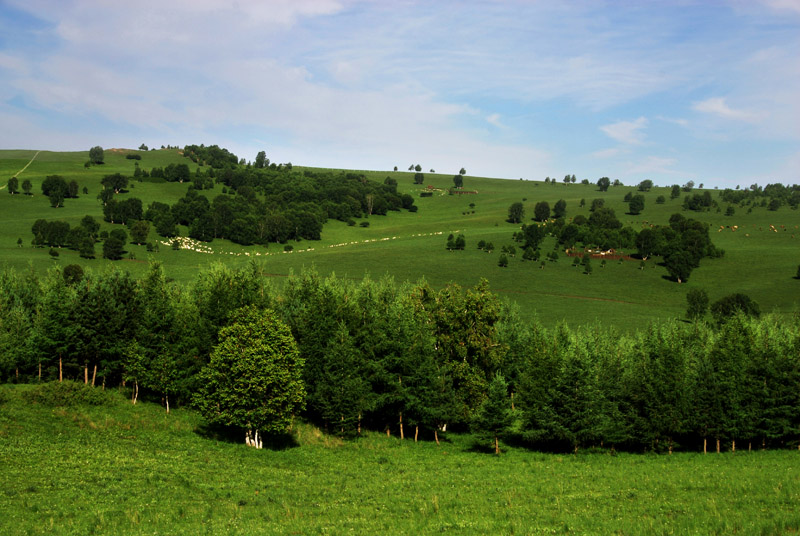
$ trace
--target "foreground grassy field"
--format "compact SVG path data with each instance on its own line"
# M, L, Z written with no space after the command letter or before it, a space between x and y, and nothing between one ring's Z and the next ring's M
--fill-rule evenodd
M389 274L399 281L425 279L437 288L452 281L470 287L485 277L494 291L518 304L522 315L551 326L561 321L579 324L598 322L636 330L654 320L684 317L686 292L692 288L705 288L712 301L732 292L747 292L764 310L787 314L799 311L800 281L794 279L800 259L800 212L784 206L775 212L762 207L735 207L735 216L725 216L726 203L708 212L681 211L681 198L669 200L669 187L655 188L646 195L645 210L638 216L629 215L623 197L635 186L619 186L600 193L594 184L547 184L538 180L502 180L465 176L464 189L478 193L448 196L444 190L452 185L452 174L426 174L424 186L413 185L412 173L365 171L366 176L381 182L389 175L397 180L399 191L414 195L419 211L370 217L368 229L332 220L325 225L321 241L293 243L294 252L284 254L282 245L243 247L219 239L211 243L212 255L185 250L174 251L162 244L158 253L148 253L144 246L128 246L133 257L116 263L135 274L143 273L150 255L162 261L170 277L186 283L210 263L222 261L238 267L256 257L279 286L286 274L314 266L320 273L356 278ZM591 276L585 275L561 253L560 260L541 269L537 263L523 262L518 254L505 269L497 266L501 246L516 245L510 237L519 227L505 221L510 204L522 200L529 222L536 202L566 200L567 219L587 214L594 198L602 198L623 223L637 230L652 224L663 224L676 211L709 224L713 242L727 252L722 259L705 259L685 285L664 280L667 271L653 258L641 270L638 261L611 261L602 269L597 261ZM10 195L0 189L0 265L43 272L53 265L78 264L100 270L109 261L80 259L77 252L62 250L57 260L50 259L47 249L31 249L31 226L37 218L62 219L76 225L86 213L102 218L102 207L96 198L103 175L116 172L132 175L135 161L125 159L125 152L106 150L106 165L83 168L89 153L57 153L29 151L0 151L0 184L30 163L18 179L32 181L34 196ZM57 173L88 188L90 194L67 200L64 208L52 209L39 188L45 176ZM126 196L141 198L145 205L155 200L172 203L185 194L186 184L136 182ZM141 152L143 169L188 161L174 150ZM467 250L453 253L444 248L449 233L464 233ZM491 255L477 249L479 239L494 243L496 250ZM440 189L431 198L420 198L418 193L429 185ZM220 184L202 193L212 198L222 192ZM556 245L551 237L542 246L545 254ZM667 202L656 205L656 196L665 195ZM23 247L17 247L18 237L23 239ZM151 230L150 241L158 239Z
M800 530L800 481L796 450L710 455L684 453L671 456L595 453L572 455L542 454L508 446L500 457L475 451L470 437L450 435L441 445L370 434L358 441L342 443L305 425L296 426L294 444L280 449L259 451L208 435L195 413L177 409L167 416L158 405L141 403L134 406L112 391L109 406L46 407L28 402L23 394L34 386L0 386L0 495L0 533L5 534L428 534L757 534L792 534Z

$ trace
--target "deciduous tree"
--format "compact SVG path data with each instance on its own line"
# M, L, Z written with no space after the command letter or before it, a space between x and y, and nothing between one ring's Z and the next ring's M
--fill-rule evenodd
M210 422L239 427L246 431L245 440L247 445L261 448L261 434L274 434L286 432L290 427L294 414L304 408L305 389L302 379L303 360L298 352L297 345L288 327L271 311L250 306L239 310L234 314L232 324L222 329L219 335L219 343L213 350L209 364L202 370L200 388L194 400L201 412Z

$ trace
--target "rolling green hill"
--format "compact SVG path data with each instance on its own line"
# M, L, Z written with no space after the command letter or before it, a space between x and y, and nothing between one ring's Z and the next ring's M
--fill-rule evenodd
M763 310L789 314L797 311L800 303L800 281L794 279L800 259L800 212L785 206L773 212L764 207L735 207L735 215L725 216L726 202L708 212L683 211L682 198L670 199L668 187L657 187L645 194L645 210L637 216L629 215L623 197L636 186L612 186L606 193L591 185L464 177L464 190L476 193L449 196L446 190L453 185L451 174L425 174L424 185L414 185L412 172L362 171L370 179L381 182L388 176L397 179L399 192L412 194L420 211L413 213L402 211L371 217L367 228L329 219L319 241L292 242L294 250L287 254L281 244L244 247L219 239L208 244L212 253L173 249L151 229L150 242L161 241L158 253L148 253L144 246L128 245L129 257L115 263L136 275L142 273L150 256L162 260L169 276L184 283L192 280L199 270L217 261L240 267L255 258L263 262L265 271L279 284L288 273L313 266L321 273L353 278L390 274L398 281L424 278L436 288L451 282L470 287L485 277L494 291L518 304L522 315L551 326L563 320L577 324L596 322L615 324L623 329L636 329L655 319L683 317L686 308L685 295L690 288L705 288L712 301L732 292L744 292L758 302ZM639 260L610 261L603 267L596 260L592 275L586 275L561 251L557 263L522 262L518 244L511 237L520 226L505 222L510 204L523 201L528 222L536 202L566 200L568 221L578 215L588 216L591 200L601 197L623 223L637 230L653 224L665 224L674 212L708 223L714 244L726 251L721 259L704 259L686 284L665 280L666 269L650 258L641 269ZM0 151L0 184L5 185L10 176L31 180L33 196L11 195L0 189L0 266L43 272L54 265L78 264L98 270L111 261L81 259L75 251L63 249L54 261L46 248L32 248L31 226L38 218L65 220L75 226L86 213L102 220L102 207L97 197L102 176L117 172L132 176L135 161L124 158L130 152L141 154L140 166L144 169L188 162L193 171L197 167L175 150L137 151L106 149L104 165L84 167L89 151L72 153L24 151ZM42 180L56 173L89 189L77 199L67 199L63 208L53 209L40 189ZM185 194L187 184L132 182L127 197L139 197L145 206L153 201L173 203ZM447 251L444 243L451 232L464 234L467 245L465 251ZM501 246L517 245L518 253L505 269L498 266ZM495 251L489 254L476 248L479 239L494 243ZM212 198L222 192L221 184L200 193ZM549 236L542 245L544 254L554 249L555 240ZM434 188L432 197L418 197L429 186ZM665 204L655 204L658 195L666 196ZM103 229L110 230L115 226L104 222ZM719 192L711 191L716 201Z

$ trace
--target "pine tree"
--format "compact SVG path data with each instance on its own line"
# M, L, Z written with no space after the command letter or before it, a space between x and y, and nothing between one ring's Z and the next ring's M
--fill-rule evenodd
M489 384L487 394L485 399L478 409L471 425L472 432L483 442L489 440L493 441L495 455L500 455L499 439L505 436L509 429L512 421L510 401L508 395L508 386L502 374L498 372Z

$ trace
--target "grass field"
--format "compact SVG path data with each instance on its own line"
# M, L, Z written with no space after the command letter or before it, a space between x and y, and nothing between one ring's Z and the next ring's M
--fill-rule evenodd
M167 416L157 404L140 403L134 406L113 391L109 406L48 407L30 403L21 395L34 387L0 385L0 460L0 533L7 535L38 534L437 534L443 532L462 534L791 534L800 529L800 481L796 451L739 452L735 454L613 455L603 451L565 455L545 454L507 446L500 457L476 451L469 436L449 435L442 445L375 434L344 444L300 423L295 428L294 443L283 448L256 450L206 434L197 415L187 410L175 410Z
M611 323L623 329L637 329L656 319L684 317L686 292L692 288L705 288L713 301L732 292L746 292L761 305L762 310L790 314L800 306L800 282L794 279L800 259L800 212L784 207L774 212L758 206L749 215L746 208L737 207L735 216L725 216L725 203L719 212L681 211L681 199L669 200L669 187L655 188L646 195L646 207L640 216L628 216L624 195L636 187L618 186L601 193L592 185L464 177L464 188L477 194L451 196L442 191L429 198L418 198L419 191L429 185L444 189L452 186L452 175L426 174L425 186L413 185L412 173L365 171L370 178L382 182L387 175L397 179L399 191L414 194L419 210L372 217L368 229L331 220L324 226L322 241L293 243L294 253L283 253L282 245L243 247L219 239L211 243L213 255L162 247L153 256L163 262L170 277L186 283L210 263L222 261L238 267L255 258L263 261L265 269L279 284L288 273L313 266L321 273L356 278L389 274L399 281L425 279L437 288L453 281L467 287L486 277L495 292L516 302L525 318L535 316L547 326L564 320L576 324L594 322ZM654 223L664 223L675 211L710 224L713 243L727 251L722 259L705 259L685 285L664 280L666 270L651 259L641 271L638 261L610 262L602 269L597 261L589 277L562 255L558 263L547 263L544 269L517 256L506 269L496 266L501 246L514 244L510 235L519 227L504 221L512 202L523 201L529 219L537 201L567 201L567 218L586 214L593 198L603 198L623 223L638 229ZM102 211L97 196L102 176L116 172L132 174L134 161L125 159L124 153L106 150L106 165L83 168L89 154L40 152L18 180L31 179L35 196L9 195L0 189L0 265L43 272L50 266L74 263L100 270L108 261L79 259L77 252L62 250L58 260L52 261L47 250L30 248L31 226L37 218L64 219L75 225L85 213L101 219ZM88 188L90 194L67 200L64 208L52 209L40 189L41 181L49 174L60 174ZM136 182L127 195L141 198L145 205L155 200L172 203L185 194L186 185ZM36 151L0 151L0 177L10 177L26 166ZM144 152L140 164L145 169L185 161L175 149ZM149 255L143 246L130 245L128 249L136 258L116 262L136 275L144 271ZM456 232L465 234L467 250L453 253L444 249L447 235ZM479 239L493 242L497 250L490 255L477 249ZM553 249L553 238L546 240L542 251ZM654 203L659 194L668 198L664 205ZM220 195L220 184L204 195ZM23 238L24 248L17 247L17 238ZM587 206L578 207L582 198Z

